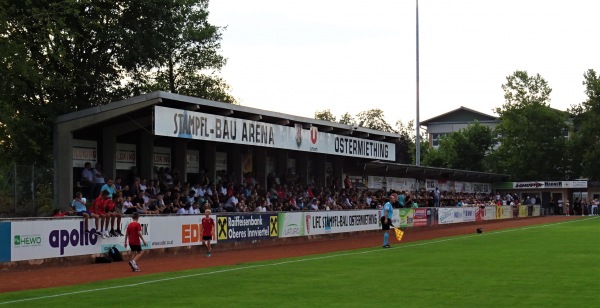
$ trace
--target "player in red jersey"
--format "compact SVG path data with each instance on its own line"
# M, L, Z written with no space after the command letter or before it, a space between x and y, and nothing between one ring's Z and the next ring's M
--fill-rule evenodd
M104 202L108 199L108 191L102 191L100 195L96 198L90 207L90 212L100 217L100 229L96 228L96 234L102 236L102 238L106 238L107 234L104 228L105 228L106 215Z
M131 250L131 259L129 263L133 271L138 272L140 270L137 264L137 260L142 256L143 252L141 246L140 240L143 242L144 246L148 246L146 242L142 235L142 229L140 224L138 223L139 215L137 212L134 212L132 216L133 220L127 227L125 236L124 247L127 248L128 240Z
M210 217L211 211L210 209L206 209L205 212L205 217L202 218L201 230L200 231L202 235L202 245L205 245L207 248L206 256L209 257L211 256L211 242L214 238L214 230L215 224L214 220Z

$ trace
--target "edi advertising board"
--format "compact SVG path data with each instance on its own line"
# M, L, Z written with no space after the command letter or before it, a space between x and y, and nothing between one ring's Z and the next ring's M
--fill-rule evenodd
M305 231L305 235L314 235L349 232L373 230L380 228L380 223L379 218L381 214L381 211L373 210L359 210L355 211L337 211L315 212L303 212L304 217L304 221L306 225ZM394 218L399 219L395 209Z
M219 215L217 218L217 237L219 242L226 242L267 239L273 237L278 237L279 234L278 229L278 214L245 214L241 215L233 215L223 216Z
M124 237L111 237L104 239L94 233L96 231L93 220L89 220L90 233L85 232L85 227L82 218L56 218L48 220L33 220L11 221L10 240L10 261L17 261L61 257L105 253L111 247L115 245L122 251L128 250L123 247ZM143 249L175 247L201 244L201 237L199 233L202 215L185 215L183 216L143 216L138 220L142 228L142 234L148 245L142 247ZM124 233L128 224L133 220L129 217L123 217L120 230ZM216 221L216 216L211 216Z

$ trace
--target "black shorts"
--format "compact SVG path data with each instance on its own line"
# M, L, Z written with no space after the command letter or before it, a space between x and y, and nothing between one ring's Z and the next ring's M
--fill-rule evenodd
M381 217L381 222L382 230L390 230L390 225L391 227L392 223L391 219L388 219L386 224L385 222L385 217Z
M203 236L202 239L204 241L210 241L212 240L212 236Z
M142 249L141 245L130 245L130 248L132 252L141 252L142 250Z

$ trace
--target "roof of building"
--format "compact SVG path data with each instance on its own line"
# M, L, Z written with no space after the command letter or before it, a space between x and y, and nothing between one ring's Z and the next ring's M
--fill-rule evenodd
M443 123L472 122L476 120L480 122L494 122L498 121L498 117L490 115L461 106L461 107L423 121L419 123L424 126L436 123Z
M97 127L104 122L121 121L125 117L128 121L132 121L142 128L151 128L153 111L152 106L160 106L206 113L263 122L285 126L293 126L300 123L306 128L313 126L318 127L319 131L342 135L350 135L354 137L391 142L398 141L400 135L390 132L385 132L357 126L297 116L260 109L225 103L171 93L158 91L115 102L62 115L56 118L55 125L64 125L70 122L81 132L86 135L98 133Z

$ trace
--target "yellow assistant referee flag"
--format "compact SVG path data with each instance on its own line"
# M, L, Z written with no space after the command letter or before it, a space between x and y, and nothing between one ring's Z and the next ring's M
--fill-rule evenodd
M401 229L398 228L394 228L396 237L398 241L401 241L404 233Z

